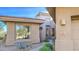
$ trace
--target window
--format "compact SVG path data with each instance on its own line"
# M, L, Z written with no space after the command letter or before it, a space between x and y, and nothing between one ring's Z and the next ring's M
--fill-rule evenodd
M17 25L16 26L16 39L29 39L30 32L29 31L29 26Z

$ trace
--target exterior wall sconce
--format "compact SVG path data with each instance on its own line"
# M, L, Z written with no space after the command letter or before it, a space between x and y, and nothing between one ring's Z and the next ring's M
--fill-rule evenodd
M60 22L61 26L65 26L66 24L66 20L65 19L61 19Z

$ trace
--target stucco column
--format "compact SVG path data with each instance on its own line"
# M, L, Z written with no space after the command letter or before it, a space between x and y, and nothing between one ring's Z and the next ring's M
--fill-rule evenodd
M30 33L30 39L32 42L33 43L39 43L40 42L39 29L39 24L32 24L30 27L30 31L31 35Z
M7 31L8 29L7 34L6 45L13 45L15 41L16 37L16 31L15 27L16 29L15 24L14 22L7 22Z

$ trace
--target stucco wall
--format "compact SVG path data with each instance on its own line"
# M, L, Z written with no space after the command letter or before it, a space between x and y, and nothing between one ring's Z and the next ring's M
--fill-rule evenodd
M46 38L46 28L45 24L43 24L39 27L42 27L42 31L41 29L40 34L41 41L44 41Z
M15 22L17 23L13 22L7 22L8 30L7 34L6 45L13 45L15 43L16 39L16 24L25 26L29 26L30 28L30 36L28 40L32 42L30 43L36 43L40 42L39 31L39 24L26 23L21 23ZM26 40L27 40L27 39L26 38Z
M38 25L34 25L32 24L30 28L31 34L30 36L32 43L39 43L40 41L39 29L39 25L37 24Z
M13 22L7 22L7 31L8 29L7 33L6 44L7 45L13 45L15 43L16 37L16 32L15 23Z
M73 40L70 38L72 38L71 31L71 16L74 15L79 15L79 8L73 7L74 8L68 7L69 8L65 7L66 8L62 7L57 7L56 10L56 37L55 46L55 50L59 50L63 51L64 49L65 51L69 50L67 51L72 50L74 49ZM62 27L60 22L61 20L65 20L65 23L67 23L63 26ZM78 42L79 42L79 41L78 40Z
M36 17L38 19L44 20L44 23L39 26L42 27L41 33L40 38L41 36L41 41L44 41L46 38L46 27L47 29L46 25L50 25L50 29L48 29L52 32L50 33L53 33L51 29L54 28L55 28L55 24L52 17L48 14L50 13L44 13L40 12L42 13L38 13Z

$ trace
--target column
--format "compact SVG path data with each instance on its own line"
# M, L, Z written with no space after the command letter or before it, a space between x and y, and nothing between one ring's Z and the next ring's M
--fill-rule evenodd
M30 33L31 31L30 39L32 42L33 43L39 43L40 41L39 28L39 24L32 24L30 27Z
M13 45L15 43L16 35L16 31L15 27L16 29L15 24L14 22L7 22L7 30L8 28L7 34L6 45Z

